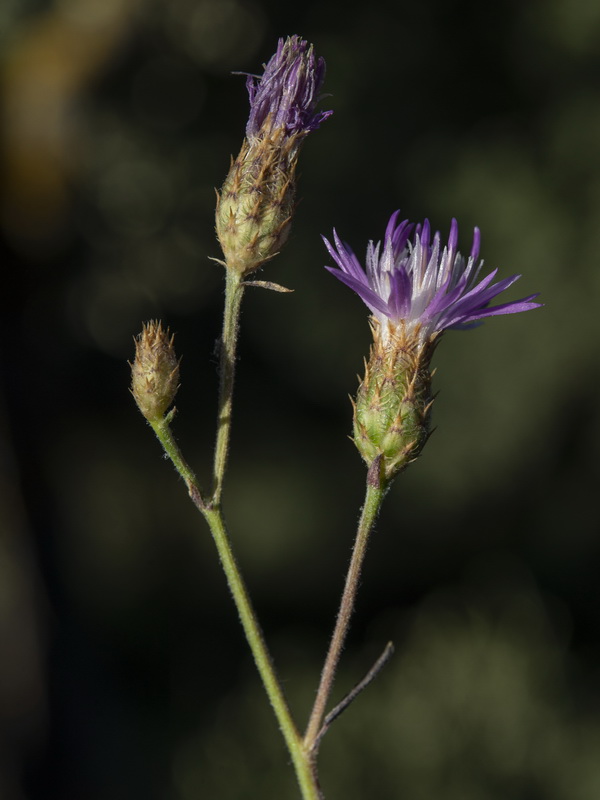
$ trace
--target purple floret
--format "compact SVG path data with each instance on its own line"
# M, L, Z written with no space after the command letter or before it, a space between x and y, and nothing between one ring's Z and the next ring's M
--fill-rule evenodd
M323 58L315 59L312 46L298 36L294 36L279 40L276 52L265 66L263 76L248 75L246 83L249 95L251 109L246 131L249 140L260 134L270 113L269 131L284 127L289 135L307 133L318 128L323 121L331 115L332 111L317 112L315 108L320 98L320 92L325 76L325 62Z
M333 233L334 246L323 236L326 246L337 267L325 267L335 276L355 291L380 322L384 337L388 329L387 320L394 327L402 323L409 329L415 330L423 341L446 329L465 329L490 316L517 313L541 306L532 301L538 294L491 307L490 302L513 284L521 276L517 275L493 283L497 270L478 281L483 261L476 265L480 247L480 231L475 227L470 257L466 259L457 251L458 227L456 220L452 220L448 242L442 251L440 233L436 232L432 238L429 220L415 227L406 220L398 223L399 210L388 221L382 250L381 242L367 244L366 272L349 246L340 240L335 229Z

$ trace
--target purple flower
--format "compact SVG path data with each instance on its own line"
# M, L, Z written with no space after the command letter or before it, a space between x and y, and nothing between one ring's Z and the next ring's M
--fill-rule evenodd
M516 301L490 307L489 303L521 277L517 275L493 283L497 269L479 281L479 275L483 262L477 263L480 245L480 231L475 227L470 257L466 259L457 251L458 227L456 220L452 220L448 242L442 251L440 232L431 235L429 220L415 227L406 220L396 223L400 212L395 211L388 222L383 244L368 242L365 272L351 248L340 240L334 229L334 246L323 236L325 244L337 267L325 267L333 274L357 293L379 321L383 337L388 337L388 329L403 324L408 333L412 331L424 342L446 329L466 329L486 317L522 312L542 305L531 301L539 295L535 294Z
M251 140L265 132L269 133L283 127L289 136L296 134L303 135L318 128L323 121L334 112L330 111L315 112L315 108L320 98L319 94L325 75L325 62L323 58L315 59L312 46L298 36L294 35L285 39L279 39L277 50L264 68L263 76L248 75L246 83L249 95L251 109L246 129L247 138Z

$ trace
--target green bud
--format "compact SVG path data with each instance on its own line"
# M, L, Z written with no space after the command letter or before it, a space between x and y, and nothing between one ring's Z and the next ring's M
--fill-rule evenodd
M354 442L369 467L380 457L382 474L386 481L390 480L419 455L429 435L429 422L432 403L430 361L433 350L432 344L424 344L416 338L410 339L402 333L389 334L385 343L380 336L378 326L374 326L374 342L365 371L365 376L359 387L354 407Z
M131 390L140 411L148 421L155 422L162 419L166 411L173 401L178 389L179 367L173 344L174 336L169 336L169 331L162 328L161 322L152 321L143 325L143 330L135 340L136 352L134 361L131 366L132 374L132 383Z
M280 251L288 237L294 208L295 186L295 174L298 152L297 136L288 137L282 129L267 137L245 141L237 158L232 164L228 175L218 197L216 215L216 231L225 259L225 265L244 276L254 271Z

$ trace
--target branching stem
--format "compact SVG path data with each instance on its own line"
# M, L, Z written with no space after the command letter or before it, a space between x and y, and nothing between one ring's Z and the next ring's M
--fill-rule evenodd
M171 432L167 418L152 425L164 449L188 487L190 496L207 521L234 601L253 657L282 732L295 769L303 800L322 800L314 767L292 717L280 683L277 677L245 584L236 562L219 507L210 507L205 504L195 477L183 458Z

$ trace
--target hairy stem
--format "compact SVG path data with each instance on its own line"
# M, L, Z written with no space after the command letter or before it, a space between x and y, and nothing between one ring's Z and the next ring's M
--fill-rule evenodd
M338 664L348 631L350 620L353 612L362 566L366 552L368 540L380 507L385 491L380 479L373 480L374 470L370 470L366 490L365 500L358 527L350 564L334 630L329 649L323 668L317 694L304 739L304 745L315 760L320 740L319 734L322 727Z
M295 769L298 781L304 800L320 800L321 796L308 753L304 747L302 739L294 723L280 683L277 677L258 622L233 554L219 510L207 509L204 514L211 530L228 583L256 664L283 735Z
M226 289L222 336L220 344L220 380L218 414L217 437L214 456L213 479L213 492L211 500L211 506L219 506L226 465L230 438L233 392L240 309L245 286L238 272L232 269L226 269Z
M197 480L195 475L183 457L170 428L170 422L174 413L173 411L164 418L150 423L166 454L169 458L184 481L188 490L190 496L196 506L203 511L205 507L205 503Z
M186 463L172 434L167 419L151 424L166 453L185 482L190 496L207 521L235 604L256 665L277 719L293 763L303 800L322 800L313 763L293 720L281 685L277 677L257 618L251 603L248 592L236 562L219 507L210 507L205 504L195 476Z

